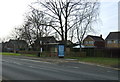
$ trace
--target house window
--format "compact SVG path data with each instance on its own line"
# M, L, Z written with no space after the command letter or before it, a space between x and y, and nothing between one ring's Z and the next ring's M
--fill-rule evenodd
M85 44L88 44L88 41L85 41Z
M118 40L114 40L114 43L118 43Z
M89 44L94 44L94 42L93 41L89 41Z
M108 44L112 43L112 41L107 41Z

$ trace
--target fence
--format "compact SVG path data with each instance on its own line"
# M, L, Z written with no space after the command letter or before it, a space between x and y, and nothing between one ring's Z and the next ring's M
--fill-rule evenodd
M86 56L95 57L114 57L119 58L120 56L120 48L85 48L81 50L84 52L86 52ZM72 50L78 52L80 50L77 49Z

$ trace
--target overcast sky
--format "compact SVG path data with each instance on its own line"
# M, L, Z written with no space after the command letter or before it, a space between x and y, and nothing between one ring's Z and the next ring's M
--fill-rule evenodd
M35 2L37 0L1 0L0 3L0 38L5 38L10 35L10 34L14 27L15 28L17 26L21 25L24 21L24 16L26 12L27 12L29 8L28 6L31 2ZM102 34L104 39L105 37L106 39L106 35L107 36L109 32L116 31L118 30L118 1L120 0L102 0L105 1L101 3L100 14L100 18L102 22L101 24L98 24L99 26L95 28L99 28L95 30L97 30L97 33L94 35L98 35Z
M100 26L100 31L99 31L102 35L103 33L103 38L106 38L109 33L109 32L118 31L118 2L114 2L116 1L112 2L102 2L101 5L100 13L100 17L102 21L102 24Z

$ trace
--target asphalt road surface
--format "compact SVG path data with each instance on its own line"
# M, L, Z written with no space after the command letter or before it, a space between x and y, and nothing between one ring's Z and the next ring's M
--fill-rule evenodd
M3 56L2 59L2 76L4 80L118 80L118 71L109 68L101 67L93 65L81 64L82 63L66 62L59 63L53 62L48 62L41 60L37 60L33 59L30 57L11 56Z

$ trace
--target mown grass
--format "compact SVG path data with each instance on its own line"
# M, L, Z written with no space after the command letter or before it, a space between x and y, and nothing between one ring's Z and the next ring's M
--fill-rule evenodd
M22 54L16 53L11 53L4 52L0 53L0 55L9 55L20 56Z
M35 56L37 55L31 54L25 54L15 53L11 53L3 52L1 53L0 54L1 55L5 55L18 56Z
M78 61L83 62L87 62L97 64L109 66L114 66L119 64L117 63L120 63L119 59L120 59L120 58L111 58L99 57L68 57L66 58L78 59Z

